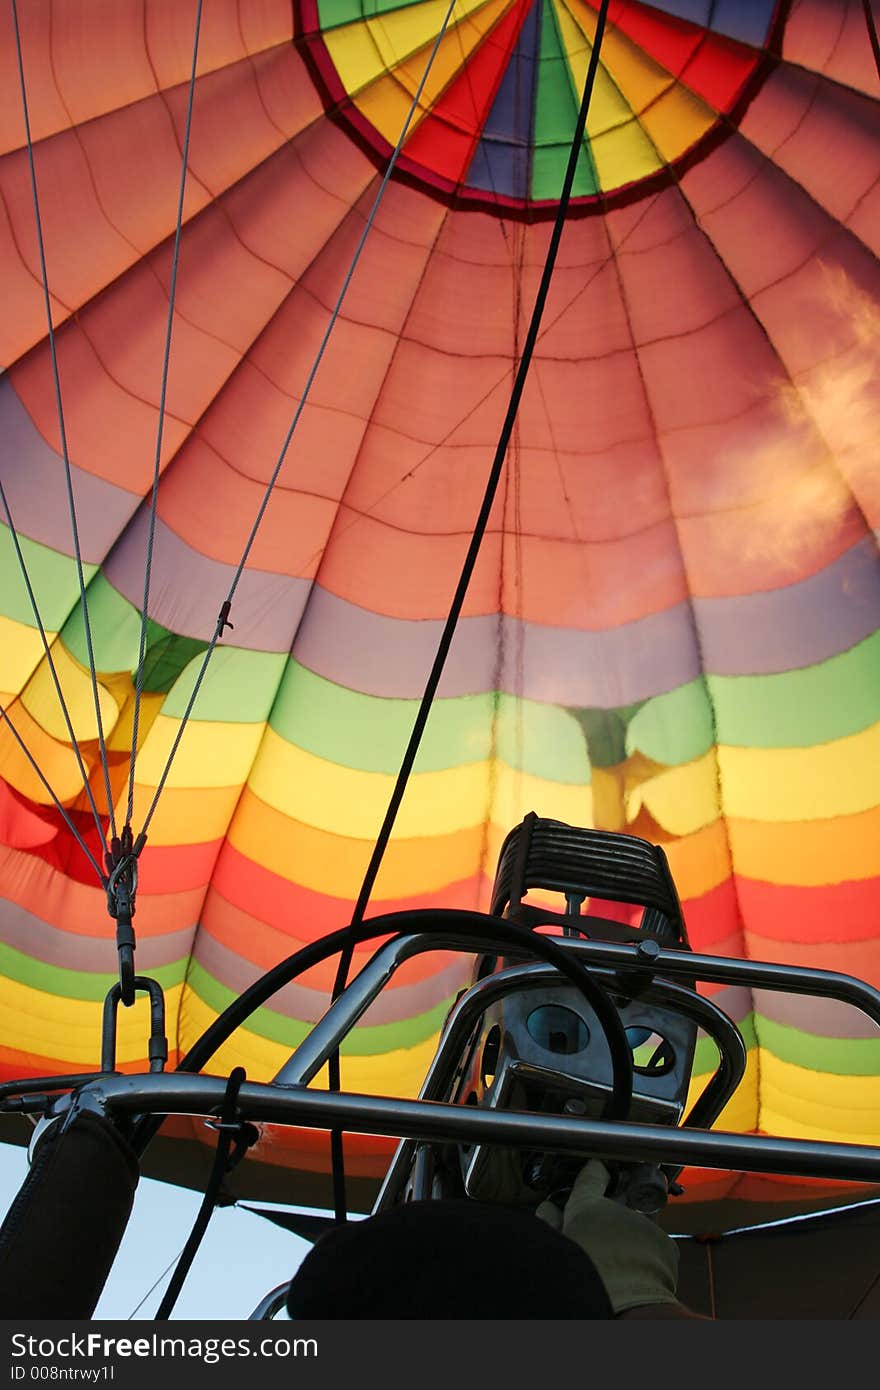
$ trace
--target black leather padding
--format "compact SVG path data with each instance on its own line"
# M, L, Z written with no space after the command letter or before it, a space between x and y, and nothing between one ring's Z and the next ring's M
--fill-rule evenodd
M88 1319L92 1316L119 1247L130 1216L139 1176L138 1160L132 1149L108 1119L83 1111L63 1133L61 1123L47 1132L36 1151L31 1168L0 1229L0 1315L4 1318Z

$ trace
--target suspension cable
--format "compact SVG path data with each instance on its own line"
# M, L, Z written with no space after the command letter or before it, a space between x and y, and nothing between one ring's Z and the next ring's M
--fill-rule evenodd
M289 448L369 234L372 228L387 186L395 166L441 43L450 21L456 0L451 0L433 46L425 69L415 93L401 132L374 200L305 384L303 392L270 477L225 599L221 607L215 628L204 654L194 685L142 827L139 841L145 837L213 654L227 626L233 628L229 618L234 597Z
M44 787L77 843L90 862L103 886L106 882L105 875L81 834L71 819L62 803L52 788L15 726L5 707L0 703L0 718L5 722L31 767Z
M571 197L597 71L610 0L601 0L583 93L560 198L532 314L481 505L433 663L384 818L368 864L351 919L353 925L362 922L409 781L488 524L538 336ZM331 1156L337 1220L345 1220L344 1170L341 1133L331 1130ZM332 995L335 1000L346 986L354 949L349 947L341 953ZM332 1091L340 1088L339 1054L337 1050L328 1059L328 1086Z
M65 475L81 609L88 656L100 754L111 832L115 839L115 815L101 709L79 534L72 475L62 398L56 342L48 284L48 277L25 79L17 0L11 0L17 59L36 231L56 405ZM106 842L102 828L102 842Z
M148 613L157 512L157 499L164 428L173 321L179 263L179 257L199 44L203 0L198 0L196 14L188 98L182 154L182 161L169 293L169 300L162 370L157 432L150 506L139 645L134 698L128 793L125 818L125 823L130 826L133 810L136 761L146 648Z
M38 606L16 528L14 524L3 484L0 479L0 501L2 505L35 621L40 634L43 648L71 742L72 747L82 778L85 792L91 808L100 842L104 841L104 830L76 735L74 731L70 714L60 683L47 635Z

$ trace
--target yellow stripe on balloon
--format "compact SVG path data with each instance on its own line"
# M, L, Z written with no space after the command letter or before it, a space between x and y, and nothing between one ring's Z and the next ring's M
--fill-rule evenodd
M484 823L492 796L492 815L503 823L514 825L528 808L541 805L544 816L581 822L591 809L589 789L556 783L510 769L506 764L482 761L449 769L413 774L396 823L396 834L402 838L443 835ZM263 801L303 823L357 839L370 839L376 836L396 781L391 775L345 768L296 747L268 728L248 783L253 791Z
M627 799L627 814L633 820L642 804L665 831L677 836L692 834L718 819L720 811L715 750L711 750L699 759L663 772L642 783Z
M612 77L628 109L638 114L670 88L674 81L673 76L623 33L611 25L606 31L602 41L601 64ZM566 0L566 4L578 28L591 45L596 37L597 13L583 0Z
M7 978L0 978L0 1043L23 1053L61 1058L72 1064L96 1069L100 1065L103 1002L55 996ZM118 1011L116 1056L119 1064L145 1063L150 1030L150 1012L147 996L139 996L132 1007ZM183 984L166 990L166 1035L173 1040ZM115 966L114 943L107 941L108 967Z
M544 818L560 820L569 824L586 826L592 823L593 801L591 786L585 785L561 784L524 773L499 760L495 764L495 780L490 813L494 824L509 828L519 823L528 811L535 810Z
M711 823L721 814L749 822L794 822L852 815L869 811L877 806L876 766L880 765L880 724L866 731L811 748L751 749L722 745L689 763L668 770L643 783L628 796L627 807L631 820L643 804L666 832L684 836Z
M731 816L759 821L817 820L862 812L876 806L878 801L877 769L880 764L880 728L879 724L862 732L811 748L755 749L719 747L718 754L724 809Z
M411 1048L401 1048L379 1055L341 1056L341 1077L343 1089L368 1094L385 1094L409 1099L417 1095L436 1049L439 1033ZM251 1081L270 1081L289 1058L293 1049L255 1034L244 1027L217 1051L210 1063L210 1072L227 1076L236 1065L244 1066ZM217 1016L191 989L187 989L181 1012L180 1034L182 1051L188 1049ZM315 1089L327 1089L325 1069L312 1084Z
M353 97L425 48L428 53L441 28L448 8L448 0L427 0L427 3L408 6L398 10L324 31L323 40L341 81L347 92ZM451 21L454 26L486 5L487 0L461 0ZM395 143L400 129L394 135Z
M758 1116L759 1050L754 1047L748 1050L746 1071L740 1084L714 1124L713 1129L738 1133L750 1133L758 1127ZM705 1089L713 1073L708 1072L693 1078L689 1088L686 1109L686 1114Z
M761 1096L760 1127L767 1132L782 1136L864 1144L880 1142L880 1085L875 1075L846 1076L810 1070L780 1059L765 1048L760 1048Z
M174 757L167 783L168 787L225 787L244 784L258 751L265 726L262 722L252 724L190 719ZM179 719L160 714L155 720L137 758L137 775L142 791L157 786L180 725Z
M378 832L396 779L388 774L349 769L327 761L291 744L269 727L250 776L249 785L259 798L302 823L357 839L373 839ZM395 827L399 836L427 836L446 833L481 823L485 819L489 782L488 763L478 762L439 772L416 773L412 778Z
M10 618L0 615L0 689L4 708L23 689L44 655L43 643L39 633L34 628ZM48 630L46 636L51 646L58 634Z
M680 84L671 74L619 30L611 27L603 39L602 60L625 102L640 118L646 139L660 156L660 162L675 159L715 123L717 113L705 102ZM571 7L579 25L589 38L595 33L595 18L580 0L575 0Z
M357 96L357 105L363 114L392 145L396 144L429 61L434 41L434 35L431 40L409 57L376 79ZM508 6L508 0L491 0L472 16L449 28L440 45L423 88L418 108L409 127L409 134L458 74L470 56L501 17Z
M617 187L654 173L663 163L656 150L642 129L632 108L613 80L613 74L603 61L598 68L587 121L587 133L601 188ZM575 92L580 96L584 89L595 30L595 14L570 6L563 0L554 0L555 13Z
M52 650L53 663L77 741L84 742L98 739L92 680L89 671L73 658L62 642L56 642ZM36 723L52 737L69 743L69 733L48 661L44 659L38 666L22 694L21 702ZM119 714L119 705L99 678L97 685L102 723L105 736L113 729Z

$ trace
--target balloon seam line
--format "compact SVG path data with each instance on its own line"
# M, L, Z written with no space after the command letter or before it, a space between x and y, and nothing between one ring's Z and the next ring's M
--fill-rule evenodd
M352 913L352 925L362 922L409 781L487 527L538 336L565 223L581 151L593 91L610 0L601 0L582 98L569 153L562 189L539 285L507 409L480 508L448 614L391 797ZM334 1001L344 990L353 957L353 947L347 947L341 952L332 992ZM331 1133L334 1193L344 1188L341 1141L334 1141ZM340 1090L339 1053L337 1049L328 1057L328 1089ZM337 1219L344 1220L344 1206Z
M35 222L53 380L76 566L80 595L80 604L89 663L100 756L112 836L116 834L115 815L101 710L91 628L88 607L70 458L62 398L56 340L48 282L48 276L26 87L17 0L11 0L17 59Z
M487 525L538 335L570 198L595 79L609 0L602 0L581 106L575 130L558 210L514 384L480 509L446 622L384 821L354 909L353 920L362 920L420 743Z
M213 654L226 626L233 626L229 621L229 615L235 594L300 418L368 236L373 224L435 58L453 12L456 0L451 0L448 9L389 163L378 190L309 374L301 397L264 494L209 643L181 721L143 825L141 834L145 834L155 812L159 797L164 787L184 730L187 724Z
M198 0L194 31L193 49L182 157L181 172L173 253L159 405L159 413L149 516L143 597L135 688L126 816L126 824L130 824L133 811L136 759L143 686L149 601L157 515L158 488L163 437L179 259L196 78L203 0Z

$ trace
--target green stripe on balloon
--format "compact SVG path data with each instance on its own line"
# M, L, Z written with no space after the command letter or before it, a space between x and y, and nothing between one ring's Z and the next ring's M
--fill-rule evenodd
M809 1070L845 1076L876 1076L880 1071L880 1038L837 1038L814 1034L795 1027L770 1020L761 1015L751 1012L737 1023L747 1049L751 1050L758 1044L779 1060ZM710 1038L700 1037L696 1045L693 1071L694 1077L702 1077L715 1071L718 1061L718 1050Z
M19 542L26 567L39 604L42 620L47 631L56 631L62 627L69 613L79 599L79 588L74 559L23 536L19 536ZM5 524L0 524L0 610L4 616L31 627L35 627L34 617L22 576L11 533ZM83 568L87 583L95 573L96 566L85 564Z
M430 1010L399 1022L379 1025L360 1025L351 1032L341 1047L341 1053L353 1056L378 1056L387 1052L415 1046L432 1038L440 1029L450 1008L453 995ZM311 1031L314 1024L293 1019L264 1006L248 1019L245 1027L247 1031L270 1042L295 1048ZM239 996L218 981L194 960L186 982L201 1001L218 1015Z
M488 759L494 750L502 760L522 770L561 783L577 785L589 780L582 736L575 720L562 708L490 693L435 701L417 763L417 771L440 771ZM416 713L417 701L363 695L330 682L292 661L273 708L269 724L285 740L327 761L363 771L395 774Z
M90 1002L101 1002L118 977L115 971L94 973L69 969L33 958L0 942L0 975L24 986L61 998ZM186 974L187 958L166 965L151 967L149 973L166 991L182 983ZM115 947L113 941L107 938L107 959L115 963ZM74 939L71 935L71 950L75 949Z
M539 72L536 91L531 197L536 200L557 200L561 192L580 105L580 93L576 92L559 31L551 0L543 2ZM598 182L588 145L584 144L579 155L573 190L573 197L588 196L598 191Z
M329 30L355 22L363 21L422 3L422 0L368 0L368 4L362 0L318 0L318 12L320 29Z
M756 1015L756 1029L760 1045L780 1060L812 1071L836 1074L843 1076L876 1076L880 1071L880 1038L842 1039L813 1034Z
M877 722L876 692L880 683L880 633L876 633L846 652L815 666L774 675L707 678L715 708L719 743L746 747L811 747L865 730Z

